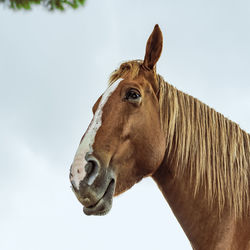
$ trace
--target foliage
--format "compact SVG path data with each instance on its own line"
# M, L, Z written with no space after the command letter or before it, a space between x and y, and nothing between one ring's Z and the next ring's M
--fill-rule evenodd
M17 10L21 9L30 10L34 4L42 5L47 9L51 11L55 10L59 10L63 11L66 7L70 7L74 9L78 8L79 6L83 6L85 2L85 0L0 0L0 3L6 4L8 6L13 9Z

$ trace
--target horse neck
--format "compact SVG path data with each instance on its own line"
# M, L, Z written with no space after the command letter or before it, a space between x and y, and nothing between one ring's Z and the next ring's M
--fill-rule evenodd
M203 171L207 171L207 166L211 167L216 165L205 161L204 159L211 159L207 156L218 154L219 146L218 136L223 136L223 140L229 140L230 135L225 136L229 131L222 131L220 126L216 127L217 131L200 131L193 129L192 134L193 138L189 135L185 135L184 131L182 126L186 126L184 130L191 130L195 127L197 129L199 125L191 123L210 120L215 121L217 114L213 109L209 114L205 112L210 108L194 98L178 91L167 96L178 100L170 100L179 106L175 114L170 113L174 110L173 106L167 114L171 117L180 117L185 111L180 108L186 105L180 103L178 96L183 97L186 103L191 103L195 110L201 107L202 112L206 117L197 117L197 113L192 114L193 118L187 117L183 120L180 119L170 126L175 128L175 132L169 137L172 141L167 143L167 147L164 161L152 177L159 187L194 248L197 249L221 249L231 249L232 242L237 238L244 237L238 235L239 228L243 228L248 235L248 240L250 233L250 223L249 216L245 224L236 217L232 216L232 204L227 199L227 194L221 193L221 197L225 200L216 199L212 194L220 191L216 190L219 179L215 178L216 171L211 170L211 175L212 180L206 180L205 178L210 175L210 172L203 172L203 176L196 174ZM209 155L205 155L203 159L192 159L192 150L197 147L197 137L206 136L210 136L210 143L216 143L217 150L206 148L208 142L201 142L203 148L201 149L204 153L208 149ZM243 140L243 146L240 145L238 151L242 151L244 146L247 153L239 160L244 159L246 165L244 169L250 168L250 136L242 130L242 134L238 135ZM228 130L239 126L226 119L219 114L219 125L225 123ZM178 152L178 147L187 146L190 150L186 155ZM221 167L220 164L226 164L227 159L222 154L223 159L216 159L217 167ZM201 170L197 171L198 164L204 164L205 168ZM225 165L226 171L233 171L232 166ZM238 245L236 249L247 249ZM222 185L227 181L225 176L225 181L221 180ZM249 193L248 181L245 180L247 187ZM168 87L168 91L176 91L169 89ZM228 190L224 186L222 189ZM211 200L211 195L215 199ZM196 136L195 131L199 132ZM221 171L217 172L221 175ZM187 161L182 160L187 158Z
M200 192L194 197L192 188L187 183L184 177L175 177L169 170L167 164L163 164L152 177L157 184L164 196L192 245L194 249L198 250L203 249L209 250L220 249L250 249L249 234L250 236L250 225L249 218L243 224L241 220L236 220L230 213L229 209L225 207L219 218L218 213L218 209L214 204L213 208L209 208L203 192Z
M227 119L222 115L196 99L176 89L165 82L165 90L160 93L160 109L163 120L163 125L166 132L166 150L165 161L173 175L178 176L185 176L185 179L190 181L186 184L192 186L194 195L201 190L209 203L217 202L219 212L222 211L226 203L236 216L240 216L250 208L250 184L249 174L250 164L250 135L244 131L235 123Z

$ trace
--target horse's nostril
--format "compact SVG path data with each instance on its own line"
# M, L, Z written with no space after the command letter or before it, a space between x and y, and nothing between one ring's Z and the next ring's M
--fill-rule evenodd
M93 168L94 163L91 161L89 161L85 166L85 168L86 174L90 174Z
M99 166L99 162L93 158L90 160L89 160L85 166L86 176L86 180L88 185L92 185L98 174Z

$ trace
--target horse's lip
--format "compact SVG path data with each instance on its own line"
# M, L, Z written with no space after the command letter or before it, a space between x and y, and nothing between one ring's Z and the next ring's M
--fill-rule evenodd
M107 214L110 210L112 206L113 196L115 189L115 181L116 180L112 179L109 184L104 194L99 201L95 204L88 207L83 207L83 212L87 215L103 215Z

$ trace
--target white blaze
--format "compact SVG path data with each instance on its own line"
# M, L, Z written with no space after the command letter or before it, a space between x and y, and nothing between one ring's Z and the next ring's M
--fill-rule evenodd
M85 170L85 166L87 163L85 159L85 157L86 153L90 153L94 152L92 147L94 143L96 134L102 123L102 118L103 108L106 103L111 95L115 90L118 86L121 80L122 79L119 79L106 89L101 99L97 109L89 127L80 145L79 146L77 151L70 171L71 175L70 179L75 188L79 189L80 182L83 180L86 174ZM93 182L94 180L90 181Z

